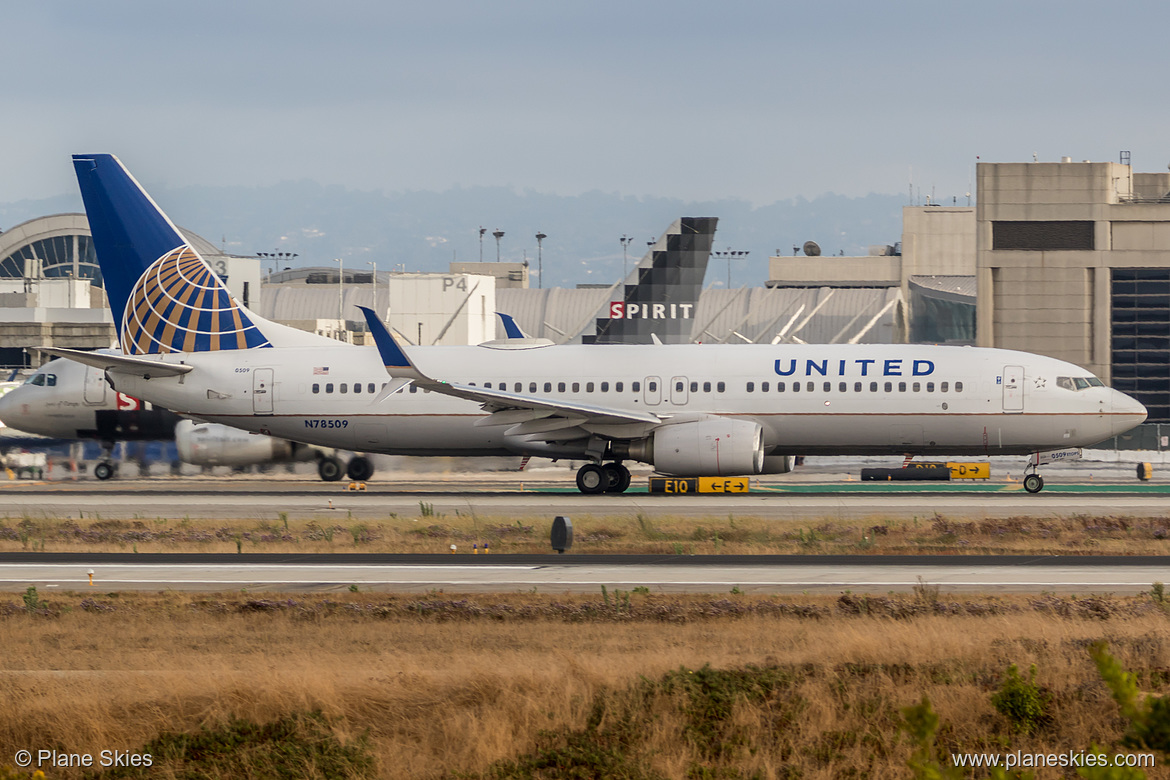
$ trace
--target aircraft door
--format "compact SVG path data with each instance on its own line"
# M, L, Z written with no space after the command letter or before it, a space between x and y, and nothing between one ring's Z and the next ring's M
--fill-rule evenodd
M104 372L91 366L85 366L84 392L84 400L86 404L93 405L97 405L104 404L106 399L107 385Z
M1003 412L1024 412L1024 369L1019 366L1005 366L1003 370Z
M677 405L685 405L688 401L687 377L677 376L671 378L670 393L670 399L672 404Z
M255 414L273 414L274 409L273 396L273 368L258 368L253 373L253 406Z
M660 404L662 397L661 381L659 377L654 376L652 377L646 377L644 381L644 402L648 405L654 406Z

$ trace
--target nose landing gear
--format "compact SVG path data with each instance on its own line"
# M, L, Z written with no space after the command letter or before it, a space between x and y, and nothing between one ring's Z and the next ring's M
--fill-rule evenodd
M112 453L116 443L112 441L103 441L100 443L103 454L102 459L94 468L94 477L101 481L109 480L117 474L117 463L112 460Z
M1036 467L1030 464L1028 469L1032 469L1030 473L1026 470L1023 482L1024 489L1028 492L1034 494L1040 492L1044 486L1044 479L1035 471Z

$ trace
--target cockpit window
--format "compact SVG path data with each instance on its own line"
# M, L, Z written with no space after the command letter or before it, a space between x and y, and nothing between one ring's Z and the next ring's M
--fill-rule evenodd
M1057 386L1064 389L1077 391L1086 389L1090 387L1101 387L1105 385L1100 379L1094 376L1088 377L1057 377Z
M25 383L30 385L39 386L45 386L45 376L42 372L34 375Z
M56 386L57 378L54 374L46 374L46 385L51 387Z

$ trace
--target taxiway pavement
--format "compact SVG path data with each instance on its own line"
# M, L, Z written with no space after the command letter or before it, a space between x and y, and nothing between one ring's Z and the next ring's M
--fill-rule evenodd
M426 479L369 483L365 491L348 490L346 483L324 483L310 478L276 479L254 477L239 479L203 478L60 482L13 481L0 483L0 516L71 518L100 516L109 519L175 518L275 520L283 513L298 519L327 519L333 515L370 522L390 516L415 517L426 511L440 514L473 513L484 516L633 515L725 516L729 514L791 520L923 517L937 512L954 518L977 518L1087 514L1143 516L1162 513L1170 503L1170 484L1092 483L1053 485L1038 494L1027 494L1018 484L986 483L849 483L801 484L767 483L746 494L673 495L638 492L585 496L563 481L501 483L492 479Z
M653 592L727 593L731 591L882 594L909 591L927 582L942 592L1021 593L1047 591L1062 594L1136 593L1170 577L1170 559L1155 557L915 556L510 556L278 555L27 553L0 553L0 590L19 591L29 587L101 593L128 590L295 592L345 590L355 585L362 590L400 592L598 592L602 586L614 589L650 588Z

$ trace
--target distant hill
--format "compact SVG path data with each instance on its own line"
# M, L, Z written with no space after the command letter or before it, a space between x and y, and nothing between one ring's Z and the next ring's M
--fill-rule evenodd
M696 203L657 196L639 198L595 191L574 196L551 195L502 187L481 187L434 192L367 192L297 180L267 187L168 187L145 185L157 202L181 225L236 254L278 251L298 253L295 265L329 265L334 257L343 257L347 267L366 270L371 260L382 270L444 271L451 260L478 260L480 225L487 229L483 246L484 260L496 259L495 228L506 232L500 244L500 259L518 261L528 257L536 286L536 232L544 232L544 285L566 287L617 280L622 268L621 235L634 237L628 252L632 262L643 255L647 246L678 216L719 216L715 247L750 251L745 260L734 263L731 286L760 285L767 279L767 259L778 250L785 255L809 239L819 242L824 254L865 254L869 245L900 241L903 195L873 194L858 199L830 194L758 206L732 199ZM82 210L79 195L0 204L0 229L47 214ZM712 260L706 284L726 285L727 262Z

